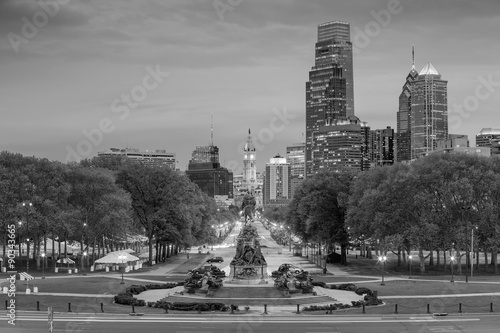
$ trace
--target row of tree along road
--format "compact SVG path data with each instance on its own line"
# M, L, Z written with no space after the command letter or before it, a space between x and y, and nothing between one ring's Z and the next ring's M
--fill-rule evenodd
M391 251L398 257L398 265L406 263L411 252L417 253L421 273L425 273L426 265L440 266L446 270L452 256L460 274L462 267L461 263L466 261L470 267L471 253L475 253L478 259L480 251L484 256L483 270L498 273L497 254L500 247L500 158L496 156L488 157L460 154L432 154L409 164L398 164L370 169L365 172L355 172L351 170L329 171L307 178L297 192L290 205L283 210L271 210L264 215L269 219L284 223L291 228L292 232L306 243L319 243L325 252L335 251L335 244L340 245L344 265L348 247L355 244L384 254Z
M106 252L129 246L134 238L146 240L142 244L149 244L149 261L161 261L167 257L193 245L213 242L217 239L213 225L220 223L221 219L232 221L237 220L237 213L230 211L217 212L215 201L207 196L182 173L165 168L147 166L119 158L85 160L79 163L67 164L2 151L0 155L0 242L3 246L3 258L6 259L7 233L9 225L16 224L16 244L30 245L30 258L36 258L36 265L39 270L42 254L54 261L68 251L51 246L51 240L57 240L65 246L70 242L80 244L82 254L86 251L91 260L101 256ZM153 258L153 247L157 248Z

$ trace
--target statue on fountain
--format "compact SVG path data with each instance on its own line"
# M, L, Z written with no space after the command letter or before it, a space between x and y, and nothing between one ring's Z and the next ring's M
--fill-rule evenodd
M254 197L250 193L246 193L243 199L241 210L242 209L244 216L245 221L245 225L246 225L248 221L253 221L253 217L255 209L256 201Z

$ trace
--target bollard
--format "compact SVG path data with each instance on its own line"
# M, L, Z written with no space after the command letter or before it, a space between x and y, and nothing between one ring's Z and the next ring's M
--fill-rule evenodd
M427 314L430 314L430 306L431 305L427 304Z
M231 314L234 314L234 308L233 304L230 305L231 309Z
M71 303L68 303L68 312L72 312L71 309Z
M459 313L462 313L462 303L459 303Z
M101 312L104 313L103 304L104 303L100 303L101 307Z
M39 304L40 305L38 300L37 302L37 311L41 311L40 310Z
M365 305L363 302L362 309L362 313L365 314Z
M267 304L265 304L264 307L264 314L268 314L267 311Z
M135 313L135 307L136 306L132 305L132 313Z
M493 304L491 301L490 306L490 312L493 312Z
M395 309L394 314L398 314L398 306L399 305L395 304Z
M300 314L299 306L301 305L297 304L297 310L296 314Z

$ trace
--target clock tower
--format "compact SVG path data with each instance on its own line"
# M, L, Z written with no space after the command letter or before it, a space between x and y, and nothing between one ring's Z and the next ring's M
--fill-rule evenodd
M257 183L256 160L256 150L254 145L252 141L251 131L249 129L246 143L244 147L243 176L243 189L247 189L249 194L253 194L255 189L257 188Z

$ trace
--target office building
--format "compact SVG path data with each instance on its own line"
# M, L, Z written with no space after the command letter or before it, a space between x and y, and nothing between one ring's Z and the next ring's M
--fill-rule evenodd
M312 140L312 154L311 173L314 174L326 169L353 168L362 171L369 169L370 165L369 146L369 137L370 129L366 122L362 122L356 116L351 116L346 118L334 120L332 123L320 127L318 131L314 132Z
M192 158L189 162L186 174L190 180L194 183L205 193L212 198L217 198L217 201L221 203L233 199L233 173L227 169L222 167L218 161L219 148L215 146L199 146L192 152Z
M437 141L448 139L448 120L447 97L447 82L441 78L441 75L429 62L421 71L413 83L413 89L411 99L411 114L410 118L411 126L411 160L426 155L437 148Z
M402 88L402 91L399 97L399 108L397 114L396 141L395 155L396 162L411 161L411 121L412 99L414 81L418 78L418 73L415 68L414 54L414 50L412 50L413 60L412 68L408 74L405 82Z
M111 148L109 151L98 152L98 157L102 158L106 158L123 157L129 159L133 161L139 162L145 165L157 167L165 167L174 170L176 169L176 153L169 153L165 150L143 151L138 150L140 149L126 148L122 149L116 148Z
M500 129L488 128L483 128L480 132L480 133L476 135L476 146L479 147L488 147L493 148L491 147L495 145L495 143L500 143Z
M287 206L291 200L291 188L290 184L291 176L291 169L290 165L285 158L278 155L273 158L271 158L269 163L266 164L266 169L264 185L264 210L273 207L278 207Z
M335 21L322 24L318 26L318 40L315 46L315 64L309 73L309 79L306 84L306 175L312 174L312 153L313 135L323 126L331 124L334 120L354 115L353 70L352 44L350 40L350 24L345 22Z
M395 138L394 130L389 126L385 129L379 129L370 131L369 153L370 159L370 167L378 166L391 165L395 162L394 153L394 136Z
M296 189L303 183L305 176L305 143L296 143L286 147L286 161L290 164L291 172L291 196L293 199Z

